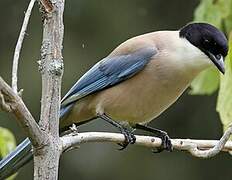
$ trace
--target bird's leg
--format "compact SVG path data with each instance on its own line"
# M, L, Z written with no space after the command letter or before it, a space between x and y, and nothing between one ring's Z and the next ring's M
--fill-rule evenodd
M120 143L119 145L123 148L118 149L121 150L125 149L128 145L129 144L134 144L136 140L136 138L134 134L130 132L127 128L123 127L120 123L115 122L115 121L105 114L100 114L102 115L98 115L98 117L104 120L114 126L118 128L123 135L124 135L125 139L124 143Z
M164 151L162 150L166 150L170 152L173 150L173 149L170 138L169 138L168 134L164 131L151 127L145 125L137 124L135 126L136 129L139 129L150 132L154 134L158 137L161 138L162 142L162 143L161 147L156 150L158 151L154 151L158 153Z

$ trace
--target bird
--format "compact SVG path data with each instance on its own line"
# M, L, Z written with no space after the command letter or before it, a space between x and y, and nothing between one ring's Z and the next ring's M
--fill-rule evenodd
M215 67L223 74L225 73L224 60L228 52L228 44L226 35L214 26L210 24L202 22L191 22L177 30L167 30L151 32L128 39L117 47L107 56L98 62L81 77L61 100L60 119L60 131L64 132L70 125L75 124L79 125L90 121L94 119L99 118L118 128L125 137L125 142L121 144L123 150L129 144L135 143L136 138L130 127L133 129L140 129L151 132L162 140L162 146L158 151L166 150L172 152L172 145L168 134L164 131L148 126L148 123L157 117L176 101L200 72L210 67ZM32 158L32 148L28 137L11 153L0 162L0 179L3 179L15 172Z

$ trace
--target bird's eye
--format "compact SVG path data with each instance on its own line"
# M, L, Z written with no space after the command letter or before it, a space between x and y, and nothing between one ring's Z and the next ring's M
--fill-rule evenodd
M218 53L215 57L217 58L215 59L219 59L217 60L221 59L221 55L219 54Z

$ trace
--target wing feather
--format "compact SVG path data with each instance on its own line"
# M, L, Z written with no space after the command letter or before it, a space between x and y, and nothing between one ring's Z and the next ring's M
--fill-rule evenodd
M150 61L152 56L156 54L155 48L144 48L136 51L136 52L124 55L115 56L111 57L107 57L103 59L92 67L88 72L83 75L64 97L62 100L62 107L66 106L90 94L94 93L103 89L108 88L125 80L131 77L136 74L144 68L146 64Z

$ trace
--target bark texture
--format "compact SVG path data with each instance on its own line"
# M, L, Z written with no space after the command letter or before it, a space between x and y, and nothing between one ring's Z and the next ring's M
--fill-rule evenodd
M61 142L59 136L59 114L60 106L61 84L62 77L63 71L63 66L62 47L64 30L63 21L64 0L57 0L52 2L51 7L53 7L52 12L48 11L46 6L42 12L44 17L43 24L43 40L41 48L41 59L39 62L39 69L41 73L42 77L42 90L41 109L40 126L42 131L47 135L48 139L45 146L38 148L34 149L34 179L37 180L46 180L44 179L54 180L58 179L58 173L59 159L61 151ZM44 5L44 0L41 5Z

